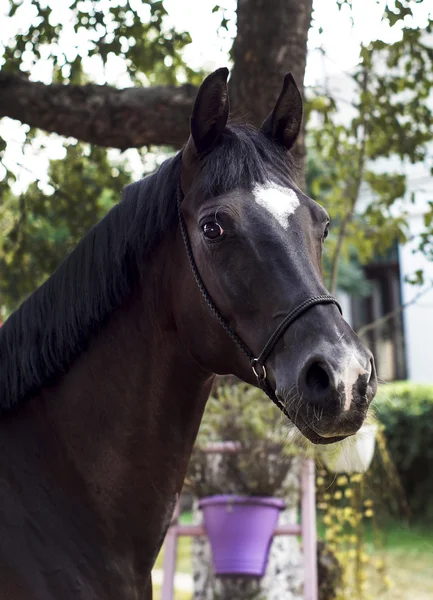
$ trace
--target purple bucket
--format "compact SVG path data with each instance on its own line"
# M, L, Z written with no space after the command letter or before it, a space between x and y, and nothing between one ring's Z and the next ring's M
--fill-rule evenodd
M273 532L278 521L279 512L284 508L285 504L282 499L270 497L246 497L230 495L219 495L205 498L199 501L199 507L203 510L204 524L211 545L215 575L239 575L264 576Z

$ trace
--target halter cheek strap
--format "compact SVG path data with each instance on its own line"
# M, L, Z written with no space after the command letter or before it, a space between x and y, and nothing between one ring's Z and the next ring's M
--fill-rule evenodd
M332 295L318 295L305 300L285 316L268 340L259 356L255 357L249 348L232 328L222 315L209 294L199 273L194 257L184 218L181 210L182 194L179 184L177 191L177 202L179 225L190 266L198 287L209 309L229 336L239 349L248 359L255 375L259 386L286 416L290 418L285 406L277 397L268 380L265 364L277 343L289 326L313 306L321 304L335 304L342 313L339 303Z

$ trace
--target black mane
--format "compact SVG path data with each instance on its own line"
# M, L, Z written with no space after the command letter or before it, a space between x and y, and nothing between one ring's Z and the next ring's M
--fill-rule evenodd
M0 329L0 412L6 412L37 393L67 371L111 313L132 293L139 278L139 266L144 258L148 257L168 229L174 226L176 219L176 191L180 175L181 157L180 153L164 162L156 173L126 187L122 199L79 243L51 277L29 297L10 317ZM218 146L201 160L200 187L206 196L214 196L238 188L249 189L257 182L264 182L271 175L292 178L294 167L287 154L262 134L246 126L234 125L227 127Z
M122 199L98 224L87 233L61 265L10 317L0 329L0 410L5 411L37 393L56 377L66 372L75 358L83 352L89 340L108 317L132 291L138 279L138 260L144 255L150 254L160 238L175 220L176 214L175 193L180 171L180 154L164 163L156 173L125 188Z

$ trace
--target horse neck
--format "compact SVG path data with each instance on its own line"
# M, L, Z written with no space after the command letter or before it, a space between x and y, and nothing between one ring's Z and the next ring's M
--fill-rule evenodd
M170 311L169 262L164 259L170 255L167 247L161 249L148 268L143 294L138 293L112 316L106 326L56 387L45 391L31 403L34 413L38 413L38 403L43 406L44 420L50 423L60 447L53 447L57 463L55 470L65 480L69 471L78 481L90 505L103 525L108 544L115 555L116 569L120 569L119 554L125 562L125 573L133 572L140 581L151 569L171 518L176 498L181 489L189 459L213 378L196 364L180 340Z

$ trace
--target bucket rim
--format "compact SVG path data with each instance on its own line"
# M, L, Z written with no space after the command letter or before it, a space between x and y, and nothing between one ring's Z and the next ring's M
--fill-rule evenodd
M273 507L281 510L285 508L286 504L283 498L268 496L249 496L233 495L227 494L229 495L214 495L201 498L198 503L199 508L215 505L233 505L264 506Z

